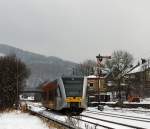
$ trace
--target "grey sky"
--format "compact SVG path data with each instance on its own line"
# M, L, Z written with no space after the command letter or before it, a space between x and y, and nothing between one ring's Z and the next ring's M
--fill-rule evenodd
M109 55L115 50L120 50L118 49L126 50L133 54L135 58L146 57L150 57L150 0L0 0L0 43L11 45L23 49L42 54L49 56L57 56L61 58L78 62L88 59L95 59L95 56L99 53L105 55Z

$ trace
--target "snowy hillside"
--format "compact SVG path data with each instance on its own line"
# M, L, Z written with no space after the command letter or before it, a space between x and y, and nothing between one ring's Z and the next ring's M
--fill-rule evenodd
M31 70L31 74L27 82L28 87L36 87L41 83L48 80L52 80L56 78L57 77L64 75L70 75L72 72L72 68L77 64L72 62L63 60L57 57L52 56L48 57L46 57L46 56L34 53L22 50L21 49L6 45L2 44L0 44L0 51L1 55L7 55L16 54L16 56L22 60L22 61L26 63L29 69Z

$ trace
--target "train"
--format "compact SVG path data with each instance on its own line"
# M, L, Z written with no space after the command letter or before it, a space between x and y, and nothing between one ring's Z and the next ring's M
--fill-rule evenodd
M54 80L55 81L49 82L47 83L42 86L43 94L43 98L42 102L45 108L52 109L56 111L59 111L66 114L72 114L77 115L81 113L82 111L86 109L87 105L87 77L60 77Z

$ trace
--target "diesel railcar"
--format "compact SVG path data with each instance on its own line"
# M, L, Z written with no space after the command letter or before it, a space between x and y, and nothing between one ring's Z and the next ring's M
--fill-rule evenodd
M85 108L86 110L87 103L86 99L87 89L87 78L85 77L61 77L51 82L49 82L42 87L44 95L43 98L43 105L47 108L63 112L64 113L80 114Z

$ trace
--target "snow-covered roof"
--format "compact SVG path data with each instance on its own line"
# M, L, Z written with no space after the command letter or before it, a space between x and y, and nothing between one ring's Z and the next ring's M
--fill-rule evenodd
M129 74L136 73L144 71L143 70L141 66L141 65L137 67L128 73Z
M128 73L129 74L131 74L141 72L148 68L150 68L150 62L147 62L138 66Z
M94 75L90 75L86 78L96 78L98 77Z

